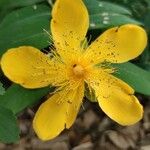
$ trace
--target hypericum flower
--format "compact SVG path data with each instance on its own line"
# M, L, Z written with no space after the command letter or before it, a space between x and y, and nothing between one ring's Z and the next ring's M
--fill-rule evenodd
M105 32L87 48L85 48L83 43L89 24L89 19L87 10L82 0L57 0L53 8L52 14L51 27L52 35L56 49L53 53L53 57L49 58L46 54L44 54L37 49L29 46L24 46L17 48L13 48L7 51L3 56L1 60L1 66L4 73L10 80L21 85L26 88L38 88L50 85L57 87L55 93L45 102L41 105L34 118L33 125L35 131L41 140L48 140L53 138L60 134L60 132L66 128L70 128L76 117L83 100L85 87L85 83L87 84L90 90L95 91L95 94L100 107L111 119L122 125L131 125L142 119L143 110L141 105L134 95L134 90L128 85L116 77L112 76L114 69L110 67L104 66L108 63L122 63L134 58L141 54L147 43L147 36L145 30L136 25L129 24L118 27L111 28ZM102 65L96 65L100 63Z

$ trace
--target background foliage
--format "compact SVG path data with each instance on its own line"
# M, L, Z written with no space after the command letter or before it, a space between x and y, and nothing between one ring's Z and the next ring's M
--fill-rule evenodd
M50 32L49 28L49 24L51 16L52 5L54 1L48 0L0 0L0 56L10 48L17 47L23 45L30 45L38 48L42 50L49 47L50 40L48 32ZM90 25L89 30L87 36L89 39L93 40L101 33L108 28L124 24L129 23L137 24L143 26L146 30L148 35L150 35L150 0L107 0L103 1L99 0L84 0L89 12L90 18ZM44 96L53 90L48 87L40 89L32 90L25 89L19 85L13 84L5 77L0 70L0 141L5 143L9 143L16 142L19 138L19 130L16 119L17 114L27 107L32 106L40 100ZM128 83L139 93L149 96L150 94L150 49L148 45L143 54L139 57L131 62L123 64L116 65L114 66L119 69L115 75ZM89 100L92 98L88 96Z

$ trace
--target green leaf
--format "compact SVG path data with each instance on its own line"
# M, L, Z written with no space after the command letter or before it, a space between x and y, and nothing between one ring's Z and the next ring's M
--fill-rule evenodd
M125 24L130 23L141 25L142 23L132 18L131 13L128 9L118 5L112 3L106 2L102 2L104 1L99 2L98 0L85 0L85 4L86 4L89 11L90 17L90 27L91 31L93 29L110 28L109 27L117 26Z
M84 1L88 8L90 14L94 14L108 12L106 13L111 12L109 13L114 12L120 14L132 15L130 14L132 14L130 10L129 9L119 5L113 3L101 1L95 0L84 0Z
M16 118L11 110L5 108L1 106L0 107L0 141L4 143L11 143L15 142L19 140L19 127L18 127Z
M10 0L1 0L0 3L0 9L12 8L16 8L26 6L32 5L37 3L45 1L46 0L12 0L14 1Z
M150 64L150 46L149 44L142 54L140 58L141 63L148 64Z
M13 111L14 114L18 113L24 109L29 106L31 106L40 100L40 99L51 91L52 91L52 88L48 87L43 88L39 89L26 89L18 85L15 84L13 85L9 88L7 90L5 94L1 96L0 97L0 105L9 109Z
M41 2L46 1L44 0L0 0L0 20L1 18L0 23L2 19L9 11L9 13L13 10L17 8L21 8L21 7L33 5L33 7L36 7L36 3L37 4Z
M132 87L136 90L135 91L145 95L150 95L150 72L144 70L137 66L133 64L128 62L129 63L117 64L113 65L116 69L117 67L117 72L115 73L115 77L116 76L121 79L127 83Z
M4 95L5 94L5 90L2 83L0 81L0 95Z
M138 63L139 66L146 70L150 71L150 46L148 45L144 52L142 54L139 58Z
M111 13L107 13L105 14L98 14L90 15L90 29L108 28L110 27L123 25L124 24L132 23L133 24L141 25L141 23L127 16L120 14Z
M150 31L150 20L149 22L150 14L150 8L146 11L148 12L144 15L143 19L145 26L145 27L149 33Z
M13 47L17 47L23 45L30 45L40 49L48 46L50 41L49 36L43 29L44 29L49 32L50 9L48 6L44 5L37 5L36 9L33 7L27 7L14 11L10 14L6 16L4 20L1 22L0 27L0 38L1 36L0 45L0 55L1 55L8 49Z

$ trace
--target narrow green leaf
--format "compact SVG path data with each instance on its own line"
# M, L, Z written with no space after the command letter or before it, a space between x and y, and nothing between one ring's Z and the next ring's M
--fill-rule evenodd
M15 112L15 114L21 111L26 108L26 107L31 106L40 100L40 99L51 91L52 91L52 88L48 87L39 89L26 89L18 85L15 84L13 85L8 89L4 95L0 96L0 105L5 107L13 111L14 114Z
M37 5L36 9L33 7L27 7L14 11L10 14L6 16L4 20L1 22L0 27L0 38L1 36L0 45L0 55L2 55L6 50L10 48L19 46L24 45L30 45L40 49L48 46L50 41L49 36L43 29L49 32L50 11L50 9L48 6L44 5Z
M118 71L115 73L115 77L116 76L124 81L134 88L136 92L138 92L142 94L149 95L150 95L150 72L144 70L137 66L133 64L128 62L128 63L119 64L115 64L114 67L117 68Z
M13 143L19 140L19 127L18 127L16 118L11 110L8 109L1 106L0 107L0 141L4 143Z
M0 81L0 95L4 95L5 94L5 90L2 83Z

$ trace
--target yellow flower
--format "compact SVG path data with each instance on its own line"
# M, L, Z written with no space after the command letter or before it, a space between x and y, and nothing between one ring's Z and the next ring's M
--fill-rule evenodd
M106 31L92 43L86 50L83 43L87 32L89 24L89 19L87 10L82 0L57 0L53 8L52 14L51 27L52 35L56 49L53 53L53 57L50 58L35 48L28 46L24 46L17 48L13 48L7 51L3 56L1 60L1 66L4 73L10 80L21 85L26 88L38 88L50 85L57 87L55 93L45 102L41 105L34 118L33 125L35 131L41 140L48 140L53 138L60 134L60 132L66 128L70 128L76 117L82 102L85 88L84 85L86 83L90 90L94 90L100 107L111 119L122 125L132 125L141 119L143 114L143 110L141 105L138 100L134 95L134 90L128 85L110 74L114 72L114 69L106 66L107 62L112 63L121 63L133 59L142 53L147 43L147 36L145 30L136 25L130 24L112 28ZM101 63L101 65L95 65Z

